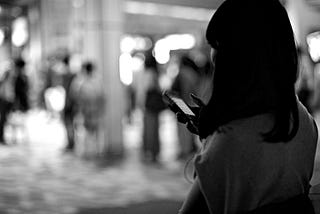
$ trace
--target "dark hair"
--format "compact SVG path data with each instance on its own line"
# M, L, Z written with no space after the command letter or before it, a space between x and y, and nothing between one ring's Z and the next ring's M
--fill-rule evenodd
M69 55L65 55L62 59L62 61L65 65L69 65L70 60L70 56Z
M25 61L21 58L16 58L14 61L15 66L19 68L23 68L25 65Z
M87 74L92 74L95 68L94 64L92 62L88 61L86 62L84 62L82 66L82 67Z
M297 54L294 36L286 10L277 0L225 0L217 10L210 21L207 28L206 37L209 44L217 50L212 96L208 104L201 112L199 125L200 137L204 138L224 124L235 119L243 118L265 113L272 113L274 117L274 126L269 132L261 134L267 142L287 142L295 136L299 123L297 102L294 85L297 78L298 66Z

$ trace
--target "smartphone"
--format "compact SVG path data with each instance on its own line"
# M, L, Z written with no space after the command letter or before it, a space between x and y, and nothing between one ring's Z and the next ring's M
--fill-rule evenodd
M164 100L170 105L174 108L181 113L182 113L187 117L191 119L195 117L196 116L192 110L190 108L181 98L177 96L167 92L166 90L163 94Z

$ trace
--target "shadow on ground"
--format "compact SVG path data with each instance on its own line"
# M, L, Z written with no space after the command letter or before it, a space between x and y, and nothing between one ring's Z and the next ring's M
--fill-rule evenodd
M149 201L141 203L132 204L126 205L128 206L117 207L95 208L81 208L77 214L177 214L183 202L179 201L171 201L165 200L157 201L159 200L155 201Z

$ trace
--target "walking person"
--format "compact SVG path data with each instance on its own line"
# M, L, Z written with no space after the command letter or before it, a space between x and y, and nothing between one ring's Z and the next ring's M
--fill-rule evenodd
M71 84L75 76L75 74L71 72L69 64L70 57L71 56L67 55L62 59L63 68L62 66L62 85L65 91L65 103L62 114L63 118L63 121L66 129L67 137L67 144L65 148L65 151L73 151L75 142L74 141L74 125L73 125L76 112L76 106L75 100L71 96L70 94Z
M247 213L314 213L313 207L308 196L313 169L318 135L317 127L315 121L298 99L295 93L295 85L298 69L298 59L293 32L286 10L278 0L225 0L216 11L209 23L206 33L207 40L212 49L212 61L215 65L212 94L208 103L204 103L193 95L194 100L199 106L193 109L198 116L193 120L188 120L181 114L177 115L179 121L187 123L188 129L199 136L202 141L202 149L194 158L195 176L192 188L179 213L183 214L196 213L226 214Z
M82 68L82 72L76 77L72 83L72 96L75 100L77 104L78 113L82 120L82 125L84 129L84 136L79 146L82 154L81 155L87 158L96 157L103 150L101 142L102 136L104 134L102 129L101 129L103 121L105 109L105 98L101 81L99 77L96 72L96 67L91 61L83 62Z
M14 71L11 69L7 69L9 70L4 71L0 78L0 144L2 145L6 145L7 143L5 137L4 129L8 119L9 114L12 110L15 97L14 88Z
M161 144L160 140L159 131L160 124L159 117L160 113L166 108L166 106L162 99L162 93L160 89L159 82L159 71L157 67L157 63L154 57L151 54L146 57L145 64L145 68L146 72L150 75L150 82L146 91L145 102L144 114L143 135L143 144L142 149L143 155L145 160L150 161L155 163L159 161L159 156L161 148Z
M14 91L15 95L14 106L14 110L22 112L25 112L29 110L29 83L28 78L26 74L25 67L25 61L21 58L19 58L14 61L15 68L14 69L15 74L14 79Z

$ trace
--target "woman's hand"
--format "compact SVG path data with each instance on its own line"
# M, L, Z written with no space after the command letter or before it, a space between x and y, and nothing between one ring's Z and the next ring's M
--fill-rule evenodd
M190 109L194 112L195 116L191 118L186 116L186 115L178 111L174 111L176 110L172 109L175 113L176 112L176 115L178 122L182 123L187 125L187 129L192 133L198 135L199 133L198 129L198 125L199 121L198 122L199 115L201 110L205 105L201 99L193 94L189 94L192 99L193 103L197 104L195 105L197 106L192 106L188 105Z

